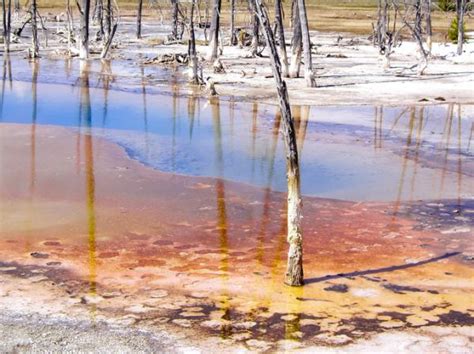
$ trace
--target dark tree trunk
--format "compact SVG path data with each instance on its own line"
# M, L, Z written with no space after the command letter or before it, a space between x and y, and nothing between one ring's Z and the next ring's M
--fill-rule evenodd
M289 71L289 75L291 78L295 78L299 77L299 73L300 69L302 52L302 35L300 19L299 12L299 8L297 0L293 0L293 12L292 17L293 31L293 35L291 43L291 61Z
M207 59L210 61L214 61L218 56L219 33L220 27L221 0L213 0L212 19L211 18L210 36L209 45Z
M87 59L89 56L89 30L90 0L82 0L81 26L81 34L79 50L79 57L82 59Z
M458 28L457 49L457 55L461 55L463 51L463 45L465 37L464 36L464 26L465 4L465 0L457 0L456 4L457 8L457 24Z
M39 55L38 33L37 18L37 4L36 0L32 0L31 5L31 14L32 36L32 42L31 57L36 59Z
M141 35L142 31L142 14L143 0L138 0L137 20L137 24L136 35L137 39L139 39L143 36Z
M7 6L6 0L2 0L2 13L3 27L4 49L7 54L10 50L10 34L11 30L10 26L11 20L11 0L9 0L8 4Z
M106 38L107 40L110 36L113 28L112 21L112 5L111 1L113 0L105 0L107 1L106 5L106 9L105 14L106 14L105 21L105 26Z
M288 77L288 60L286 48L285 36L284 32L283 13L282 4L281 0L275 0L275 22L277 27L278 35L279 51L279 55L281 60L282 68L282 74L284 77Z
M104 37L104 11L103 0L96 0L95 5L95 7L94 16L98 23L99 27L98 38L103 39Z
M270 55L273 73L275 78L283 126L282 131L286 148L288 191L288 199L287 222L288 232L287 239L289 244L288 263L285 278L285 283L292 286L302 286L304 282L303 273L303 259L302 236L301 222L302 214L302 202L300 190L300 177L296 136L293 119L291 113L287 88L286 83L282 78L281 71L281 65L277 50L274 36L266 9L262 3L262 0L255 0L257 11L267 44L270 50Z

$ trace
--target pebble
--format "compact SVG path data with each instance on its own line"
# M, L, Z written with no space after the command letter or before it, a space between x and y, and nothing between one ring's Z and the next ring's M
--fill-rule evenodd
M257 324L256 322L252 321L244 321L246 322L241 322L235 323L231 326L237 329L250 329L256 326Z
M249 347L263 350L267 350L271 348L271 344L265 341L253 339L249 339L251 340L247 340L246 343Z
M380 323L380 326L384 328L395 328L402 327L404 324L405 323L399 320L389 320L391 321L387 321Z
M317 341L322 342L326 344L333 345L343 345L352 342L352 339L346 335L332 335L324 333L316 336L313 338Z
M192 322L186 319L173 319L172 322L182 327L186 327L187 328L191 327L192 323Z

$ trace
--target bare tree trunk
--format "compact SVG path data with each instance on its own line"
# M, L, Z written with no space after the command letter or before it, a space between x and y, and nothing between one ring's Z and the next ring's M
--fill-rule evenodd
M189 51L191 71L190 82L195 84L199 84L198 69L198 62L196 50L195 34L194 23L194 17L195 1L197 0L192 0L190 15L190 36Z
M287 88L286 83L282 78L281 71L281 65L276 46L275 41L267 11L261 0L255 0L258 16L271 54L270 55L273 73L275 77L280 109L282 117L283 127L282 131L286 147L287 167L288 193L288 211L287 220L288 232L287 239L289 244L289 248L287 269L285 277L285 283L292 286L302 286L304 282L303 273L303 259L302 236L301 222L302 214L302 202L300 190L300 177L296 136L293 119L291 113Z
M104 28L104 11L103 0L96 0L95 5L95 7L94 16L98 23L99 27L97 38L102 39L104 38L104 33L105 35Z
M235 31L235 15L236 11L235 4L236 0L230 0L230 8L231 6L230 12L231 10L230 19L230 44L231 46L235 46L237 43L237 37Z
M304 74L307 87L315 87L316 83L313 72L312 60L311 49L311 45L307 15L306 11L305 0L298 0L298 5L300 21L302 36L304 57L305 67L305 74Z
M9 0L8 5L7 7L6 0L2 0L2 11L3 27L4 49L7 54L10 50L10 42L11 22L11 0Z
M258 16L256 11L256 7L255 0L249 0L249 6L251 14L252 22L252 39L250 49L251 54L253 57L257 56L258 52L259 34L259 23Z
M420 62L419 61L418 74L422 76L428 64L428 54L424 47L423 43L422 22L423 17L422 6L422 0L416 0L415 5L415 20L413 34L419 48Z
M37 19L37 4L36 0L32 0L31 5L31 14L32 36L32 47L30 55L33 59L39 57L39 47L38 40Z
M79 46L79 57L82 59L87 59L89 56L89 30L90 0L82 0L81 27L81 36Z
M431 18L432 6L432 0L425 0L425 11L426 25L426 29L428 52L431 53L432 49L432 22Z
M20 1L18 0L14 0L14 8L15 12L21 11L20 10L21 6L20 5Z
M299 73L300 69L302 52L302 35L300 19L298 5L298 0L293 0L293 15L292 19L293 25L293 35L291 43L291 59L289 71L289 75L291 78L295 78L299 77Z
M105 0L107 1L106 5L106 9L105 14L106 12L105 25L106 38L107 40L110 36L113 28L112 21L112 5L111 1L113 0Z
M174 40L178 40L178 0L171 0L172 8L172 27L171 40L176 41Z
M210 61L214 61L218 56L219 33L220 25L221 0L213 0L213 4L211 24L210 31L210 38L207 59Z
M286 48L286 43L285 39L283 19L282 2L281 0L275 0L275 21L277 26L279 45L279 55L281 60L282 68L282 74L284 77L288 77L288 60Z
M143 0L138 0L137 20L137 24L136 35L137 39L139 39L143 36L141 36L142 22L142 14Z
M457 0L456 4L457 6L457 22L458 30L457 49L457 53L458 55L462 55L463 50L464 36L464 24L465 4L465 0Z

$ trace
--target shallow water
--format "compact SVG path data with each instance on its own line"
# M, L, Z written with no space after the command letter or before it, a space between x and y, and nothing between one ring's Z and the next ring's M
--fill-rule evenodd
M1 122L64 126L107 138L123 146L131 157L162 171L195 176L214 176L281 191L286 189L284 145L279 133L280 121L274 106L214 98L210 100L184 96L188 91L184 88L180 89L179 78L170 74L168 69L156 76L156 69L141 68L141 77L132 78L128 92L113 89L115 80L112 67L90 67L91 74L80 75L76 64L70 62L46 61L41 66L37 63L11 65L4 73L1 112ZM302 192L306 195L351 200L367 200L390 201L471 197L473 193L474 157L472 143L474 111L472 106L437 105L418 107L374 107L366 106L344 107L294 107L302 170ZM155 77L171 77L167 92L150 94L147 79L151 71ZM119 68L118 82L125 69ZM141 81L143 86L135 86Z

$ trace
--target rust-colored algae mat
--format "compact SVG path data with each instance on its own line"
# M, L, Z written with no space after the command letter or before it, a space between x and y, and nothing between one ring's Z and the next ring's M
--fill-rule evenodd
M292 289L283 284L286 259L286 231L285 194L219 179L181 176L159 172L128 158L122 148L106 140L60 127L1 124L0 132L0 306L17 312L55 313L126 325L177 329L238 343L244 341L266 351L279 341L300 341L304 344L344 344L372 333L431 325L474 325L473 282L473 236L474 200L400 203L350 202L308 197L304 199L304 259L306 286Z

